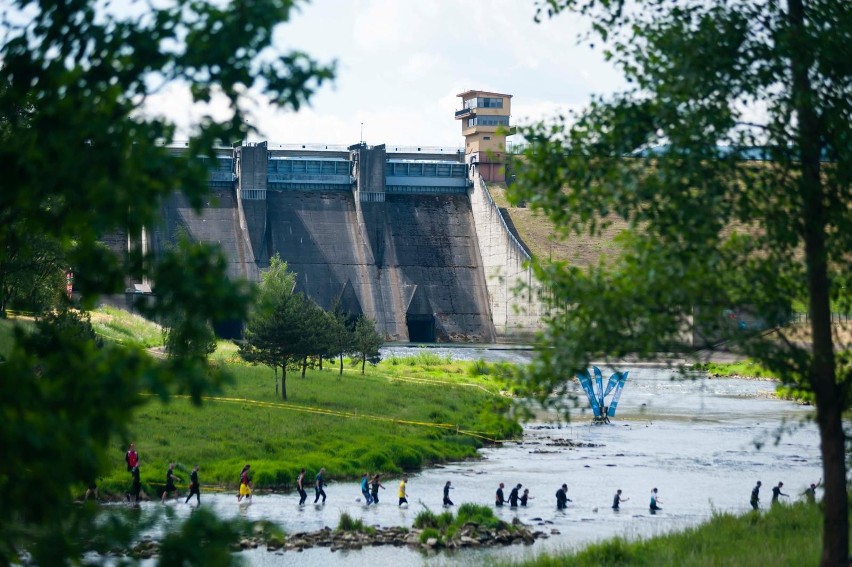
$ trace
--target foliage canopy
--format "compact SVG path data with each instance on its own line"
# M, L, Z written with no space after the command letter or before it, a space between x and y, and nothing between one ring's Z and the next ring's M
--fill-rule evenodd
M0 272L23 255L34 255L27 243L33 234L75 271L75 287L85 308L93 305L99 295L124 292L124 275L131 273L153 281L154 299L144 311L156 320L180 319L180 345L192 345L212 321L242 318L248 301L247 285L227 280L224 257L212 247L187 242L155 259L139 250L124 257L99 244L100 237L117 230L133 236L156 223L161 199L179 190L199 209L207 189L205 159L214 157L214 147L245 138L247 127L241 100L256 93L283 107L297 110L335 70L300 52L282 52L272 44L276 25L288 20L294 3L290 0L207 3L183 0L154 5L142 3L121 9L91 0L48 2L18 0L5 7L0 18L0 165L5 179L0 202ZM18 333L15 349L0 367L0 415L4 423L0 437L0 501L0 563L15 562L21 548L31 552L36 563L77 562L82 538L71 536L90 525L87 511L68 504L73 487L95 480L110 458L105 452L110 438L123 438L134 409L144 402L139 393L155 393L165 400L171 392L187 392L197 401L225 378L209 369L205 359L178 348L175 356L157 362L139 347L100 348L84 333L61 333L61 326L41 324L35 337ZM145 115L144 106L149 97L172 84L188 85L194 103L223 99L231 112L224 120L207 113L192 125L185 151L178 156L167 147L175 139L176 126L163 117ZM38 341L50 343L51 349L39 348Z
M849 352L837 350L832 338L830 305L848 311L852 300L848 284L852 231L852 62L852 14L845 0L755 0L747 2L660 0L549 0L539 2L538 18L568 12L591 20L590 36L602 39L606 57L622 71L629 85L623 93L595 98L581 113L521 129L529 144L511 196L547 213L566 238L583 233L596 234L615 217L629 225L621 237L622 253L615 261L583 271L566 263L537 261L536 274L552 291L553 308L541 340L541 351L526 384L538 394L568 390L561 377L586 368L591 357L648 356L684 343L687 337L740 349L793 385L814 394L821 437L826 495L823 564L840 564L848 558L848 524L842 410L850 406L852 359ZM782 330L771 336L752 330L782 322L795 301L808 306L814 344L804 346L788 339Z

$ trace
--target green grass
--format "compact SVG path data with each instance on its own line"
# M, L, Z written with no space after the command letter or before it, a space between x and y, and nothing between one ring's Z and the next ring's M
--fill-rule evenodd
M453 512L445 511L439 514L435 514L429 508L418 513L413 523L413 528L423 529L427 528L446 529L454 520Z
M467 370L471 363L430 356L416 357L422 364L384 362L368 368L365 376L348 364L342 378L338 376L337 365L327 365L323 371L309 370L304 380L298 372L288 371L287 387L289 400L285 402L275 395L272 371L263 366L254 367L240 362L233 344L221 343L212 360L227 367L235 379L218 395L230 401L206 401L198 408L185 399L172 399L167 405L153 400L136 412L131 437L139 450L141 475L149 493L161 483L170 460L174 462L185 487L192 465L199 463L201 484L235 488L242 465L251 462L255 487L292 488L301 466L307 468L309 480L321 466L327 469L327 479L351 479L365 472L395 475L434 463L476 458L476 449L491 440L507 439L521 434L519 425L503 416L510 402L498 394L505 384L491 376L471 376ZM126 489L129 479L123 459L125 446L117 440L112 448L116 467L101 480L102 491L120 493Z
M491 529L505 529L512 532L517 528L512 524L507 524L495 516L491 507L468 503L464 503L459 508L456 516L450 510L437 514L428 509L417 514L412 527L423 530L420 536L421 543L425 543L429 538L435 538L441 543L448 541L467 523L471 523Z
M656 537L641 541L631 542L618 538L591 545L576 553L560 554L544 554L530 561L513 564L525 567L586 566L656 567L689 565L695 567L736 566L749 567L755 565L794 566L818 564L821 550L822 521L820 507L805 503L778 506L765 513L751 513L741 516L717 513L708 522L681 532Z
M716 363L710 362L694 366L694 370L701 370L705 371L709 374L722 377L731 377L735 376L742 377L772 379L780 378L770 370L765 368L755 361L748 359L734 363Z
M365 525L362 519L359 518L355 519L347 513L345 512L340 515L337 531L350 532L358 532L373 533L375 532L375 528Z
M163 344L162 330L160 326L140 316L112 307L103 306L90 313L92 325L96 333L105 340L115 343L140 346L146 348L159 346Z

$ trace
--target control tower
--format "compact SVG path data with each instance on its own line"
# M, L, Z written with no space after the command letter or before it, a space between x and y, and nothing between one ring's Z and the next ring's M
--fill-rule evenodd
M462 100L462 109L455 112L455 118L462 121L462 133L465 138L465 159L467 163L474 164L484 181L505 181L505 167L506 136L510 129L511 99L513 95L476 90L469 90L458 95Z

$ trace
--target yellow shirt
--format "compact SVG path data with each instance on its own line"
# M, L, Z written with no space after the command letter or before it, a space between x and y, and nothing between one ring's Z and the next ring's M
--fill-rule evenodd
M399 487L399 498L405 498L406 496L406 483L405 481L401 481Z

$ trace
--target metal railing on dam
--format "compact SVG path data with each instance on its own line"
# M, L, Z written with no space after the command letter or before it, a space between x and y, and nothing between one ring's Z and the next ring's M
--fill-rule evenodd
M531 257L526 248L516 237L508 225L502 212L494 200L488 187L486 182L484 180L480 180L483 190L483 196L491 209L492 209L502 225L508 237L517 249L518 254L522 256L525 261L530 261Z

